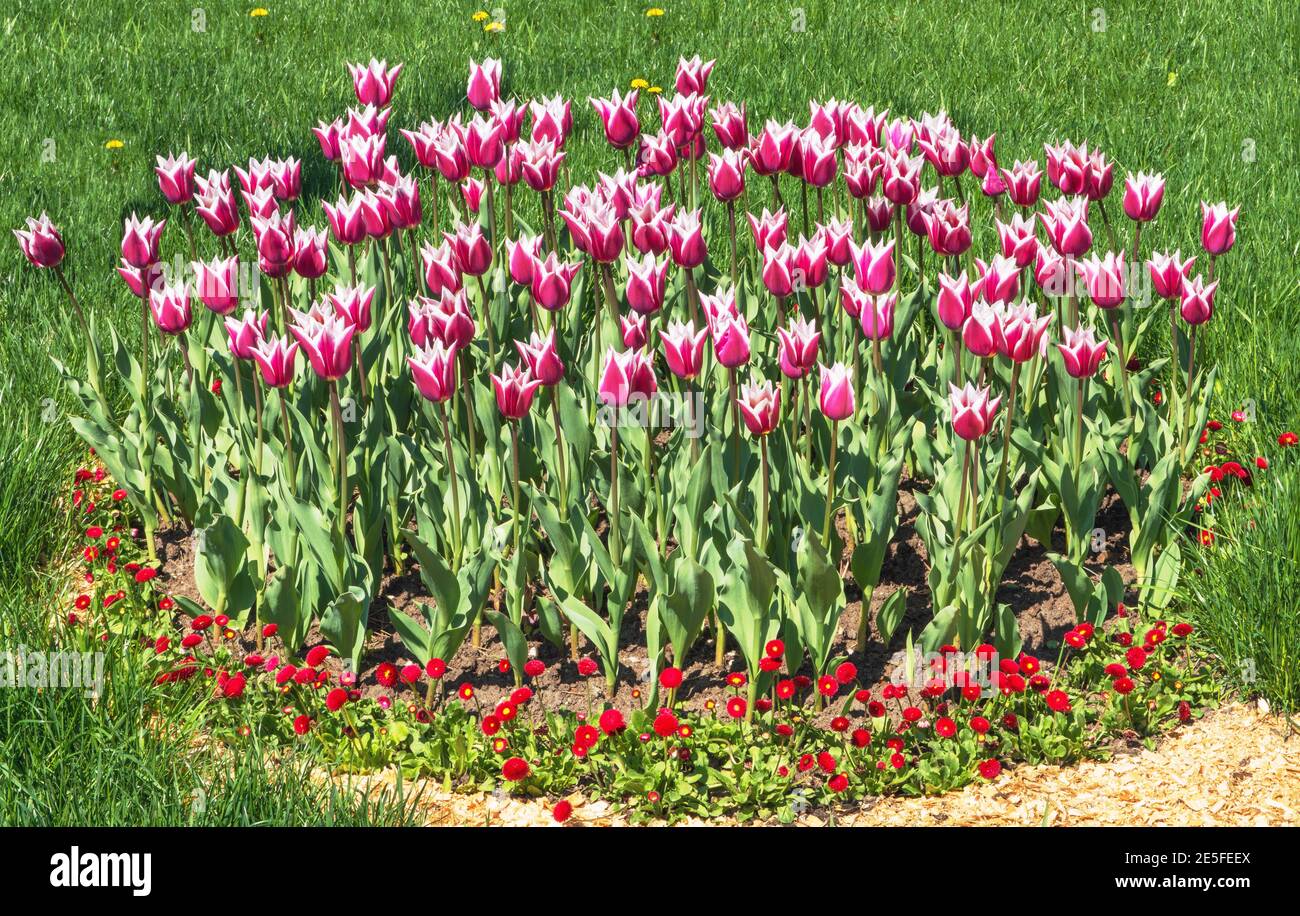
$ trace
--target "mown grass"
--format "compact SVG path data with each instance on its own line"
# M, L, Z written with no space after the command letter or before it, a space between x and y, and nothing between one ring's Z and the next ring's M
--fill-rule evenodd
M8 228L46 209L66 233L71 281L102 327L111 321L128 340L138 334L135 305L113 270L122 217L131 210L165 215L152 171L154 153L186 149L207 169L269 154L301 157L308 196L330 191L332 178L308 129L317 119L334 117L353 99L343 62L373 56L405 61L392 128L447 114L462 103L467 58L493 54L505 60L506 92L521 98L560 92L574 101L575 135L568 148L576 176L616 167L585 99L642 77L669 90L678 54L717 57L713 96L747 101L752 120L806 116L808 98L847 97L909 115L946 108L963 131L997 134L1000 159L1041 158L1043 141L1067 138L1099 144L1124 170L1159 169L1169 179L1165 208L1146 245L1196 249L1201 198L1241 204L1239 246L1219 264L1218 315L1200 342L1205 358L1219 365L1215 412L1253 401L1260 449L1300 416L1294 383L1297 231L1300 174L1294 169L1297 11L1289 0L1229 2L960 5L935 2L754 4L669 2L662 17L644 17L645 4L514 2L506 9L506 32L489 37L471 20L472 4L271 2L266 17L249 18L253 3L143 5L114 0L79 0L58 6L22 0L0 14L6 73L0 92L0 224ZM83 450L64 421L66 403L49 358L73 359L77 337L53 278L28 268L11 242L0 248L0 586L0 628L9 642L23 621L49 613L55 591L40 573L65 551L69 522L54 502ZM66 813L71 786L24 748L22 735L104 726L94 740L123 759L135 744L130 718L114 723L72 698L2 697L1 721L32 726L2 736L9 773L29 794L0 793L0 822ZM135 797L141 784L174 785L183 755L148 761L157 771L105 764L104 790ZM1222 574L1240 578L1243 617L1270 612L1254 587L1259 567L1243 564ZM1299 581L1293 564L1269 572L1285 588ZM396 138L390 146L409 167L406 145ZM178 232L167 241L169 258L183 246Z

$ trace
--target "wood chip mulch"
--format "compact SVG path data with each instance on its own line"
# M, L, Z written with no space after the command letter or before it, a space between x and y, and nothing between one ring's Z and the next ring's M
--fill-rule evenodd
M1156 749L1119 753L1106 761L1089 761L1072 767L1022 766L1004 772L994 780L940 796L920 798L867 798L855 809L801 815L799 825L904 826L1300 826L1300 734L1283 719L1252 704L1234 703L1220 708L1165 738ZM423 823L432 826L557 826L551 816L554 801L514 798L503 792L465 794L446 792L437 783L407 784L406 790L424 789L420 804ZM565 826L624 826L629 822L618 806L602 800L587 800L572 796L573 816ZM393 785L391 772L368 779L370 786ZM688 818L685 825L727 824Z

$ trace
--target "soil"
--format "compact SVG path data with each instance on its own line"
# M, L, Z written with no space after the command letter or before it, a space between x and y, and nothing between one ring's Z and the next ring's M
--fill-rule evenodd
M856 633L864 605L861 591L848 568L848 553L842 558L847 602L831 657L846 656L858 666L859 681L876 693L891 676L909 627L917 633L931 618L927 552L914 526L919 511L914 494L922 486L916 480L903 479L899 495L900 525L883 563L881 581L869 599L870 636L865 647L856 646ZM1073 606L1045 545L1024 536L1010 562L996 597L1016 613L1025 651L1053 657L1065 632L1076 624ZM409 569L401 576L386 573L370 611L365 663L359 682L364 696L390 692L376 683L373 671L385 661L400 666L415 660L402 646L390 622L389 613L417 613L417 605L431 601L415 569ZM530 640L530 654L547 664L544 674L528 682L549 704L581 711L597 708L604 697L603 675L582 679L568 653L535 635ZM484 624L478 649L468 640L448 663L443 683L449 695L461 682L472 682L480 703L492 705L516 687L514 672L500 672L499 663L506 655L491 625ZM745 668L733 645L728 644L723 671L714 666L715 645L708 627L681 667L686 677L677 702L688 709L702 709L709 699L722 703L728 695L720 675ZM641 586L624 617L620 643L620 678L614 702L624 709L640 705L640 692L648 686L648 660L643 638L647 593ZM175 525L159 533L160 585L170 593L200 601L193 574L194 541L190 530ZM1112 565L1128 583L1135 576L1127 553L1128 515L1113 490L1102 501L1096 524L1107 532L1106 548L1086 565L1095 576ZM875 620L883 603L900 586L909 589L904 621L888 646L882 641ZM1064 550L1064 533L1058 524L1050 550ZM322 640L314 624L306 644L314 645ZM248 652L254 648L253 637L240 636ZM326 665L340 672L339 660L333 657ZM503 597L498 591L489 600L489 607Z

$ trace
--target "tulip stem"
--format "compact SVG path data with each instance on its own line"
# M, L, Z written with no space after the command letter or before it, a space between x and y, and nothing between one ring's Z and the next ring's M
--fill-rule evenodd
M481 274L475 278L479 289L483 315L483 320L488 338L491 363L495 367L497 360L497 344L487 287Z
M440 402L439 406L444 442L445 457L448 469L452 502L453 528L455 540L455 566L458 570L463 553L463 535L458 482L458 478L447 410L445 402Z
M296 472L292 434L288 412L288 406L287 389L280 389L280 396L279 411L284 439L285 453L285 465L290 494L296 496Z
M1083 446L1084 414L1085 398L1084 394L1086 378L1079 378L1077 392L1077 410L1075 448L1076 471L1082 474Z
M611 436L610 453L610 490L609 513L609 543L612 562L617 565L621 563L622 551L621 546L619 516L619 473L617 460L618 442L618 416L610 427Z
M264 433L263 412L264 407L263 400L261 379L255 368L253 374L255 401L256 436L253 460L253 466L256 472L260 477L262 470ZM234 364L234 372L237 384L237 392L239 397L241 412L243 407L242 383L240 381L240 372L238 360Z
M767 438L764 434L760 439L761 473L761 496L758 519L759 547L761 552L766 553L769 531L769 497L770 479Z
M520 504L520 466L519 453L520 449L518 431L518 421L512 421L510 425L512 441L512 509L514 517L513 546L517 555L520 545L520 531L522 514Z
M1192 413L1191 408L1191 400L1195 363L1197 325L1192 325L1189 336L1189 355L1184 400L1182 405L1183 419L1183 432L1179 439L1180 451L1186 448L1187 442L1191 434Z
M610 319L614 327L617 349L621 352L624 348L621 335L619 331L619 322L617 300L611 266L607 263L601 263L601 270L602 284Z
M1132 413L1131 394L1129 388L1127 361L1121 330L1121 324L1116 314L1112 313L1111 318L1112 332L1115 340L1120 371L1121 384L1123 391L1123 399L1126 419L1132 419Z
M730 261L733 292L739 288L738 275L737 237L734 200L728 200L727 204L730 250Z
M92 388L103 402L100 378L100 370L98 352L93 340L89 324L85 315L60 265L54 265L54 272L73 307L74 312L83 332L86 342L88 375Z
M558 397L559 387L552 387L551 410L555 433L559 494L562 508L567 511L568 491L565 462L565 447L559 410Z
M1016 412L1019 377L1022 363L1013 361L1009 392L1006 421L1004 427L1002 450L1002 456L997 485L998 503L998 511L1000 516L1005 500L1004 496L1009 462L1009 446L1013 423Z
M339 504L338 532L341 538L345 531L345 521L348 497L348 480L346 464L345 433L341 407L336 380L331 380L329 384L333 422L336 442L336 459L335 471L337 475L339 492L338 496Z
M735 368L729 368L728 384L730 407L733 423L733 448L734 462L733 485L739 482L741 466L739 428L740 420L737 396L736 372Z
M829 541L834 510L835 478L835 470L838 440L838 420L833 420L831 424L831 445L828 466L828 476L825 513L822 536L823 545L829 547Z
M693 274L693 269L685 267L684 272L688 313L693 330L697 322L698 313L697 308L698 292L695 286ZM733 268L733 278L734 276L734 266Z
M474 419L473 396L469 350L463 353L461 372L463 383L463 397L465 408L466 422L471 460L477 455L477 434Z

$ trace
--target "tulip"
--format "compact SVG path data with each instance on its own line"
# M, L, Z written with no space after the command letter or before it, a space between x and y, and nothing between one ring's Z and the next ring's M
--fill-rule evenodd
M706 91L707 82L715 64L715 60L703 61L696 55L689 60L683 57L679 57L675 83L676 91L683 94L702 94Z
M485 190L484 183L477 179L468 178L458 185L462 198L469 212L477 215L480 211L482 198Z
M1151 259L1146 262L1152 282L1155 294L1162 299L1171 300L1180 298L1184 279L1189 276L1196 260L1194 256L1182 261L1181 252L1177 251L1171 256L1166 253L1153 253Z
M373 105L377 107L385 107L390 103L395 83L404 65L399 64L388 70L387 61L380 61L372 58L368 65L352 64L347 65L352 77L356 96L362 105Z
M789 244L782 242L776 247L769 246L763 250L763 261L761 275L762 282L772 295L781 303L795 291L794 264L796 252Z
M299 344L290 341L288 337L275 337L257 340L249 345L248 352L260 369L263 380L267 386L275 388L287 387L293 380ZM232 335L232 352L234 352L233 333ZM245 321L250 320L246 313ZM292 441L286 437L286 442Z
M332 307L335 314L345 319L354 327L357 334L364 334L371 326L371 307L376 291L376 287L360 287L338 286L334 291L326 295L326 299Z
M894 287L896 278L895 255L895 241L891 239L877 244L867 240L860 246L855 245L851 247L857 285L865 292L877 295L887 292Z
M457 348L454 344L448 347L438 340L434 340L428 346L418 349L415 355L407 359L416 387L423 398L435 403L441 403L451 398L457 390L456 371L456 360Z
M962 254L970 247L972 239L969 221L968 204L958 208L950 201L943 200L936 203L932 215L927 216L924 223L931 247L940 256L956 257Z
M509 145L515 145L521 138L523 122L528 112L526 108L508 99L498 99L489 106L491 115L501 127L503 142Z
M1206 284L1201 276L1182 280L1181 286L1179 310L1182 317L1189 325L1196 326L1207 322L1213 315L1214 297L1219 281L1215 280Z
M970 315L963 326L962 333L963 342L967 350L977 357L984 358L991 356L997 349L996 336L997 314L989 304L983 301L976 301L972 307Z
M685 210L679 211L670 225L669 246L674 263L680 268L689 271L703 264L707 251L702 235L699 209L691 211Z
M637 156L638 174L644 177L653 176L667 176L673 172L677 163L677 150L670 136L662 132L655 134L641 134L641 144Z
M344 245L355 245L366 239L366 228L361 208L362 200L361 195L355 195L350 199L342 196L334 206L327 202L322 203L332 235L337 242Z
M1052 318L1051 314L1039 317L1035 306L1026 300L1017 305L999 305L994 308L997 319L994 332L997 353L1016 363L1024 363L1041 351L1044 336Z
M279 204L275 197L274 188L258 188L250 192L241 192L250 217L268 218L279 211Z
M701 372L703 360L704 345L708 337L708 328L703 328L696 333L693 324L674 320L669 322L666 330L659 333L663 343L665 360L670 371L679 378L688 381L694 380Z
M312 281L324 275L328 267L326 236L324 230L298 227L294 233L293 269L299 276Z
M414 177L401 175L395 183L381 183L376 194L382 202L389 221L394 229L403 230L411 230L422 224L423 212L418 183Z
M816 363L820 339L816 326L811 320L795 317L790 321L788 325L777 329L780 344L778 361L781 372L791 379L800 379L809 374Z
M639 91L633 90L623 97L616 88L610 99L589 98L590 103L600 117L607 142L616 149L627 149L633 145L640 133L640 124L636 111Z
M828 280L829 264L826 244L822 233L818 232L810 239L806 239L801 233L797 246L794 251L793 268L793 276L802 283L803 288L814 289L821 287Z
M178 156L168 155L167 157L157 156L155 170L158 177L161 192L170 204L179 206L189 202L194 195L194 177L197 163L184 152Z
M660 208L654 201L647 201L639 207L632 209L630 215L632 230L631 236L633 245L642 255L661 255L669 250L670 223L675 208L671 205Z
M501 127L495 120L484 119L481 115L475 115L467 125L465 137L465 151L471 166L486 170L494 168L504 152Z
M750 355L749 329L744 317L722 314L714 325L712 333L715 354L722 365L730 370L748 362Z
M874 147L852 145L844 148L844 175L847 188L851 196L860 200L868 198L875 192L883 170L879 150Z
M1044 144L1047 164L1047 174L1049 179L1064 195L1078 195L1084 192L1090 167L1086 143L1081 147L1076 147L1068 140L1058 146Z
M463 274L478 277L484 274L492 264L492 249L477 221L467 224L457 223L454 234L444 232L444 237L454 256L457 269Z
M834 180L837 163L835 147L815 135L804 136L802 144L802 172L804 180L809 184L821 190Z
M445 180L452 183L462 182L469 177L471 165L466 150L463 129L447 129L436 138L433 149L435 167Z
M515 148L519 152L523 180L532 189L540 193L550 192L554 187L558 179L560 167L567 155L558 149L553 141L543 139L532 143L521 143Z
M345 138L341 143L340 152L344 178L355 190L378 184L385 172L385 135L379 134L371 136L358 135Z
M1038 250L1038 243L1035 233L1036 224L1032 217L1023 217L1018 214L1013 214L1010 223L1003 223L1000 219L995 221L1001 246L1001 255L1014 261L1017 268L1022 270L1035 260Z
M828 465L828 475L825 516L822 534L822 542L829 545L832 519L834 512L835 468L838 440L838 422L851 416L855 411L855 400L851 382L851 373L847 366L838 362L829 367L820 365L820 375L819 408L832 424L831 449Z
M973 287L968 281L964 270L955 278L941 272L939 276L939 291L936 304L937 316L945 327L953 331L960 331L969 317L980 285L978 281Z
M1067 258L1076 258L1088 251L1092 243L1092 234L1087 222L1088 208L1087 198L1079 197L1073 199L1063 198L1057 202L1046 202L1047 214L1038 214L1056 251Z
M959 176L968 167L970 151L968 146L962 142L959 132L951 128L944 128L933 137L919 140L918 145L940 176L947 177Z
M725 149L721 155L710 153L710 159L707 173L710 190L718 201L726 203L733 201L744 192L744 174L746 166L746 159L742 153L729 149Z
M347 319L338 315L323 316L308 316L305 321L291 325L290 330L307 355L312 368L320 378L332 382L344 376L352 365L351 346L356 327Z
M1084 326L1076 329L1064 328L1064 342L1056 345L1062 356L1067 373L1076 379L1086 379L1095 375L1102 359L1106 354L1108 344L1107 340L1096 341L1092 327Z
M1162 202L1165 186L1163 175L1140 172L1136 175L1130 174L1126 177L1123 201L1123 209L1128 217L1137 222L1149 222L1156 217Z
M251 220L258 256L259 269L268 277L277 278L285 276L293 266L295 223L292 213L283 216L277 212L267 219L255 217Z
M220 238L224 238L237 230L240 222L237 203L232 191L229 187L209 185L206 191L201 189L194 199L194 208L213 234Z
M242 191L247 195L263 189L274 189L274 179L272 173L273 160L269 158L261 160L250 158L247 171L238 166L234 167Z
M515 345L533 378L540 382L542 386L549 387L556 385L563 379L565 367L559 356L556 344L555 331L553 327L545 337L533 331L528 342L516 341Z
M756 218L752 213L748 214L756 249L760 254L770 247L779 247L787 241L787 218L784 210L779 209L773 215L765 207L760 218Z
M846 266L852 261L853 221L847 218L841 221L833 220L820 227L819 231L826 249L826 257L829 262L840 267Z
M891 203L882 196L873 196L867 200L867 207L866 207L868 226L871 232L879 234L887 231L894 220L895 209Z
M163 281L163 272L160 264L155 264L142 268L134 268L124 261L116 268L119 274L127 284L133 295L141 299L147 299L150 291L158 286Z
M327 161L334 162L340 158L340 144L344 130L344 125L341 119L336 119L332 122L317 121L319 126L312 128L312 133L316 136L323 156Z
M522 286L530 286L542 244L542 236L522 236L518 239L506 239L507 263L509 273L513 282Z
M445 290L458 291L463 287L459 263L449 243L445 242L436 248L426 241L421 251L426 284L431 294L437 296Z
M1094 252L1088 260L1076 262L1076 270L1085 282L1089 296L1097 307L1104 309L1113 309L1122 304L1126 297L1125 283L1126 277L1123 253L1107 252L1103 260Z
M196 293L201 302L209 309L219 315L228 315L237 307L239 299L237 286L239 264L237 255L226 259L214 258L210 263L194 262L190 265L196 276Z
M500 95L501 63L497 59L486 58L481 65L471 60L467 89L467 99L472 107L479 111L487 111L493 102L499 99Z
M1065 259L1059 255L1050 247L1040 243L1034 265L1034 275L1036 283L1045 295L1057 297L1063 296L1073 285L1069 283Z
M993 419L1001 403L1001 396L990 398L989 388L977 388L968 382L962 389L950 384L950 404L951 420L954 432L963 439L969 442L976 441L988 433L993 427Z
M187 330L192 321L189 286L168 284L161 289L152 289L149 293L150 310L155 323L163 333L175 335Z
M970 170L974 176L984 179L990 172L996 175L998 170L994 148L996 135L995 134L982 141L972 135L968 145L968 162Z
M841 305L846 314L855 320L859 319L866 298L869 294L862 290L852 277L845 277L841 280L840 289L840 294Z
M1106 156L1102 151L1094 149L1088 159L1088 166L1085 176L1084 195L1093 201L1100 201L1108 195L1113 183L1113 163L1108 162Z
M625 316L620 316L619 320L622 338L624 346L629 349L640 349L647 344L648 338L647 317L634 312Z
M38 268L58 268L65 256L66 248L59 231L53 224L47 214L43 212L39 219L26 218L26 230L13 230L25 259Z
M531 293L534 300L542 307L553 312L562 309L570 300L572 283L582 266L581 262L565 263L559 262L555 252L550 252L545 259L535 261L531 283Z
M739 107L732 102L725 102L716 106L709 112L714 132L720 144L724 149L741 152L749 146L749 138L745 108L743 104Z
M1026 208L1033 207L1037 202L1040 194L1042 173L1035 161L1024 162L1016 160L1011 170L1001 169L1000 173L1009 198L1015 205Z
M226 317L224 323L229 339L229 350L234 358L247 360L254 359L256 348L264 342L269 317L269 313L262 313L259 317L253 310L247 309L241 318Z
M762 176L772 176L775 183L776 176L788 169L793 154L797 130L790 121L784 124L768 119L762 131L754 140L750 152L750 161L756 173Z
M878 341L889 338L892 334L894 322L894 312L897 301L897 294L885 294L875 295L865 294L860 305L859 319L864 335L876 345L877 371L880 371Z
M1226 203L1221 202L1211 205L1203 201L1201 204L1203 220L1201 239L1204 250L1212 256L1222 255L1231 249L1235 243L1236 225L1240 207L1229 210Z
M131 266L137 268L144 268L158 262L159 245L161 234L166 224L166 219L155 223L150 216L141 221L134 212L126 220L121 249L122 258Z
M292 201L297 200L301 192L301 162L292 156L286 159L274 162L271 167L272 189L275 197L282 201Z
M1000 197L1006 190L1006 186L1001 177L995 169L989 169L981 183L981 190L987 197L994 198ZM996 206L1000 206L1000 201Z
M492 374L491 378L499 411L507 420L516 421L527 415L535 393L542 383L539 379L533 378L527 368L522 366L514 368L504 365L500 375Z
M529 109L532 119L530 138L533 142L543 139L551 140L558 147L563 147L572 126L571 104L558 96L551 98L545 98L529 102Z
M915 199L904 208L905 223L909 231L913 234L928 239L927 221L934 213L939 201L937 188L921 188Z
M652 315L663 307L665 299L668 261L657 263L653 255L647 255L642 261L629 257L625 261L628 278L626 290L626 297L629 307L642 315Z
M905 150L892 150L886 153L883 171L883 192L885 197L897 206L904 206L913 202L920 191L920 171L924 161L922 157L909 157Z

